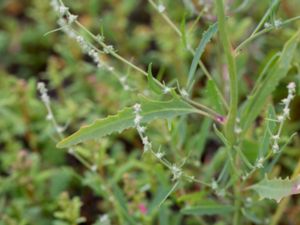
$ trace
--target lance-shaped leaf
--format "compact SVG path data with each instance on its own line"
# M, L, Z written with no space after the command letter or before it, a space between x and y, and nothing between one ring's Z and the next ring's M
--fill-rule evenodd
M287 197L291 195L298 194L300 193L300 175L296 178L291 180L288 178L284 179L278 178L272 179L268 179L266 176L263 180L256 184L248 188L255 190L263 200L265 198L268 199L273 199L280 203L281 198Z
M264 106L267 98L275 89L278 84L287 74L290 68L294 54L296 51L300 37L300 29L296 34L287 41L279 58L275 64L271 67L263 80L259 80L259 82L256 86L255 90L251 94L246 101L242 110L241 121L241 126L245 132L259 114Z
M196 50L189 72L188 77L188 79L187 86L189 90L190 88L194 78L197 67L197 65L205 49L206 45L210 42L212 38L217 32L218 28L218 24L216 23L207 28L209 29L203 33L203 36Z
M153 77L152 70L152 65L151 63L148 67L148 77L147 75L149 89L156 93L157 94L161 94L159 95L163 94L163 92L162 88L159 84L160 82L156 79Z
M222 215L230 213L234 211L234 207L230 205L224 204L219 204L215 202L211 201L207 202L206 202L200 205L195 206L182 209L180 212L183 214L190 215L195 215L199 216L206 215Z
M81 127L78 131L68 137L67 137L57 144L57 147L60 148L69 147L87 140L94 139L98 139L104 136L109 135L114 132L121 132L125 129L127 129L135 126L134 121L135 115L132 107L127 107L115 115L109 116L105 118L97 120L91 125ZM146 123L150 122L155 119L170 119L176 116L199 112L199 110L195 108L178 97L174 97L171 101L153 101L142 97L140 102L141 106L141 117L142 115L141 123Z

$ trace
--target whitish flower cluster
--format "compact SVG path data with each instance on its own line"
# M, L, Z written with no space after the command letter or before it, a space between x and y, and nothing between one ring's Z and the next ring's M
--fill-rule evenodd
M146 127L141 125L142 116L141 113L142 109L140 104L136 103L133 107L135 117L134 118L134 123L137 130L141 138L144 148L144 152L151 150L152 146L151 142L149 140L148 136L146 136L145 131L146 131Z
M96 49L87 42L81 35L77 34L75 30L73 29L71 25L77 20L78 16L70 13L69 8L65 6L60 4L57 0L52 0L51 2L51 6L52 6L54 11L56 11L59 15L58 24L61 28L61 30L65 33L71 38L77 41L79 45L85 54L89 55L97 66L99 68L102 66L97 49Z
M86 54L91 57L91 58L98 68L102 68L106 69L111 72L117 77L123 87L126 91L130 90L129 86L126 79L124 80L118 73L114 71L114 67L108 65L107 63L100 60L100 53L104 53L108 54L115 51L112 45L108 45L103 48L103 52L98 49L89 42L81 35L72 28L72 24L77 20L78 16L70 13L69 8L63 5L57 0L51 0L51 5L54 11L58 13L59 17L58 22L58 26L59 24L61 30L69 37L77 42L81 48L84 54ZM103 42L105 38L101 35L97 35L98 41Z
M173 165L169 162L168 161L163 159L165 153L160 151L154 152L152 149L152 144L149 139L147 135L145 134L146 128L146 127L141 125L142 118L143 118L141 114L142 110L141 105L137 103L133 106L134 118L134 124L141 138L143 145L144 153L149 151L150 152L161 162L170 169L170 170L172 174L172 180L176 180L180 178L183 174L183 172L181 168L174 164Z
M104 214L99 217L99 221L101 225L111 225L111 222L109 216L106 214Z
M50 98L48 94L48 90L43 82L39 82L37 85L37 89L39 90L41 98L47 110L47 114L46 119L49 121L53 121L54 119L54 117L51 109L50 102ZM56 127L55 126L56 130L59 133L63 132L62 131L61 127L57 126Z
M275 154L279 152L279 141L283 125L285 121L285 120L289 118L290 110L290 104L293 98L295 97L296 85L294 82L292 82L287 85L288 90L288 97L282 100L282 104L284 105L283 112L281 115L277 116L277 121L279 124L279 128L276 134L272 135L273 142L272 147L272 152Z
M261 157L257 159L255 167L258 168L263 168L264 158Z
M172 165L170 169L171 169L172 175L172 177L173 175L172 180L176 180L180 178L181 177L183 173L181 168L176 166L177 165Z
M48 91L46 87L44 82L38 82L37 87L37 88L40 93L41 98L47 110L47 114L46 119L51 123L60 139L64 138L63 137L63 133L66 128L66 126L62 127L58 124L51 108L51 103L50 98L48 94ZM90 166L88 162L81 157L81 156L77 154L73 148L69 148L68 151L68 153L74 156L79 159L80 159L81 162L85 162L83 164L89 169L93 172L97 172L97 170L98 168L96 164Z
M273 24L272 24L268 22L267 21L264 25L264 28L269 29L269 28L273 28L273 27L277 29L282 25L282 21L280 19L276 19L278 20L275 20Z
M236 118L236 123L234 128L234 132L238 135L242 132L242 130L240 126L240 119L238 118Z
M166 8L163 4L159 4L157 7L157 10L161 13L163 13L164 12Z

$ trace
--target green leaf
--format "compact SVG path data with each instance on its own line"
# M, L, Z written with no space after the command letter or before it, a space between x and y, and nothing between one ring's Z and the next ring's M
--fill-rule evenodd
M154 78L152 72L152 64L149 64L148 69L148 77L147 75L149 89L153 91L158 94L163 94L163 90L162 90L161 86L158 85L159 81Z
M276 119L276 113L274 107L271 105L268 110L266 117L267 118L269 119L264 123L266 123L264 133L261 140L258 142L260 142L259 151L258 150L259 156L257 157L263 157L266 155L270 145L271 139L271 134L276 132L274 130L276 127L276 122L274 121L272 121Z
M112 184L112 189L114 196L115 199L117 204L117 208L118 210L122 215L127 222L127 224L134 225L138 224L137 223L134 219L132 215L131 216L128 210L127 203L127 199L126 199L124 194L120 188L119 188L117 184Z
M207 82L206 86L207 92L207 97L209 101L210 106L214 109L219 113L223 115L225 114L224 106L223 103L222 99L222 95L216 83L213 79L208 79Z
M132 107L128 107L121 110L118 114L101 119L97 120L91 125L81 127L78 131L62 140L57 145L58 148L70 147L70 146L89 140L94 139L98 139L104 136L109 135L114 132L121 132L124 130L135 126L134 121L135 115ZM198 110L192 106L182 100L178 98L174 98L169 101L155 101L147 99L143 97L141 100L141 110L142 108L141 117L142 115L141 123L148 123L156 119L170 119L176 116L189 114L190 113L196 113Z
M204 51L206 46L210 41L215 34L217 33L218 27L217 23L215 23L209 27L208 30L203 33L203 36L196 50L189 72L188 76L187 89L189 90L194 79L195 74L197 67L197 65Z
M195 215L199 216L206 215L222 215L230 213L233 211L234 211L234 207L230 205L220 204L213 202L207 202L207 203L193 207L187 208L182 209L181 212L182 214L191 215Z
M296 51L300 36L300 29L285 45L282 52L280 57L274 65L269 71L263 81L260 81L261 84L257 84L258 87L255 90L248 98L243 108L241 119L241 125L243 130L246 131L248 128L259 114L264 106L268 96L273 92L278 84L287 74L289 70L295 51Z
M167 199L176 189L179 183L179 181L178 181L171 187L172 188L161 185L158 189L157 194L149 206L149 212L151 213L154 209L158 209Z
M182 42L185 48L186 47L188 46L187 43L186 27L186 13L185 13L182 18L181 22L180 29L182 36Z
M263 180L256 184L248 188L254 190L259 194L262 199L273 199L280 203L281 198L287 197L291 195L298 194L300 193L300 176L299 176L295 179L291 180L288 178L284 179L278 178L272 179L268 179L266 176Z
M204 118L202 122L200 127L200 131L196 135L192 137L188 143L189 148L194 149L193 155L194 154L196 158L201 158L205 148L205 146L209 136L210 130L212 124L212 120L209 118Z

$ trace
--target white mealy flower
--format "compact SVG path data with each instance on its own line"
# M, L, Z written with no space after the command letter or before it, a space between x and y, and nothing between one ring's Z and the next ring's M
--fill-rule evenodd
M181 89L180 94L184 97L188 97L189 96L188 92L184 89Z
M278 153L279 149L279 146L277 142L274 142L272 146L272 150L274 154Z
M133 108L135 113L137 113L141 111L141 105L137 103L133 106Z
M264 28L270 28L272 25L268 22L267 21L264 25Z
M109 71L113 71L114 69L114 67L110 66L108 68Z
M157 7L158 11L161 13L163 13L165 10L166 9L164 5L163 4L159 4Z
M279 122L283 122L285 118L284 117L283 115L281 115L277 116L278 123Z
M164 153L159 151L155 153L155 156L159 159L160 159L166 154Z
M166 94L170 92L171 90L172 89L166 86L163 88L163 93Z
M114 52L114 47L111 45L106 46L104 49L103 49L105 53L110 54L108 53Z
M214 179L211 184L212 189L215 190L218 188L218 185L216 181Z
M256 163L256 167L259 168L263 168L263 164L264 160L262 157L258 159Z
M77 15L69 14L67 18L69 24L71 24L77 20L78 16Z
M124 83L127 79L127 77L125 76L121 76L119 79L121 83Z
M140 124L142 117L142 116L137 114L134 119L134 123L136 126Z
M96 172L98 168L98 166L94 164L94 165L91 166L91 170L94 172Z
M54 118L53 117L52 113L48 113L46 117L46 120L50 121Z
M61 16L63 16L68 12L69 8L64 6L60 6L59 8L59 12Z
M147 128L143 126L139 126L138 124L137 129L139 133L144 133L146 129Z
M287 87L289 91L295 92L296 85L295 82L290 82Z
M279 28L281 26L282 22L280 19L278 19L274 21L274 24L275 28Z
M146 136L142 138L142 141L143 145L149 145L150 142L149 141L148 137Z
M180 178L182 174L182 170L178 167L176 165L172 165L171 170L173 177L173 178L171 179L176 180Z

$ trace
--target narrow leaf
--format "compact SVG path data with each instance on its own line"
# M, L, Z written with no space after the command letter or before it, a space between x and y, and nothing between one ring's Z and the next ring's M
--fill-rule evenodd
M187 47L187 43L186 28L186 14L184 14L181 21L180 29L182 36L182 40L184 47Z
M149 89L158 94L163 94L162 88L158 85L159 81L154 78L152 72L152 64L149 64L148 69L148 77L147 75Z
M256 184L248 188L255 190L263 200L265 198L268 199L273 199L280 203L281 198L287 197L291 195L298 194L300 193L300 176L299 176L295 179L291 180L288 178L284 179L284 180L280 178L270 179L269 180L266 176L263 180Z
M219 204L212 202L208 202L208 203L189 208L185 208L181 210L181 214L194 215L200 216L205 215L222 215L230 213L233 211L234 211L234 207L230 205L220 204Z
M224 106L223 103L222 99L222 95L216 83L213 79L208 79L207 82L206 86L207 92L207 98L209 99L209 103L211 107L217 111L219 113L223 115L225 114Z
M114 132L121 132L124 130L135 126L134 121L134 112L132 107L128 107L121 110L118 114L101 119L97 120L91 125L81 127L78 131L68 137L67 137L57 144L57 147L60 148L68 147L82 142L87 140L94 139L98 139L104 136L109 135ZM170 119L176 116L189 114L190 113L196 113L197 109L182 100L178 98L174 98L169 101L153 101L142 97L141 102L141 110L142 108L141 117L142 115L141 123L147 123L152 121L156 119Z
M267 98L275 89L279 82L286 76L291 64L295 51L296 51L300 36L300 29L285 45L283 49L282 53L280 57L273 67L272 66L265 78L258 86L259 86L248 98L243 108L241 119L242 124L241 124L244 131L248 128L259 114L264 106Z
M195 74L197 67L197 65L204 51L206 46L210 41L215 34L217 33L218 27L217 23L215 23L209 27L207 31L203 33L203 36L196 50L189 72L188 76L187 89L189 90L194 79Z

